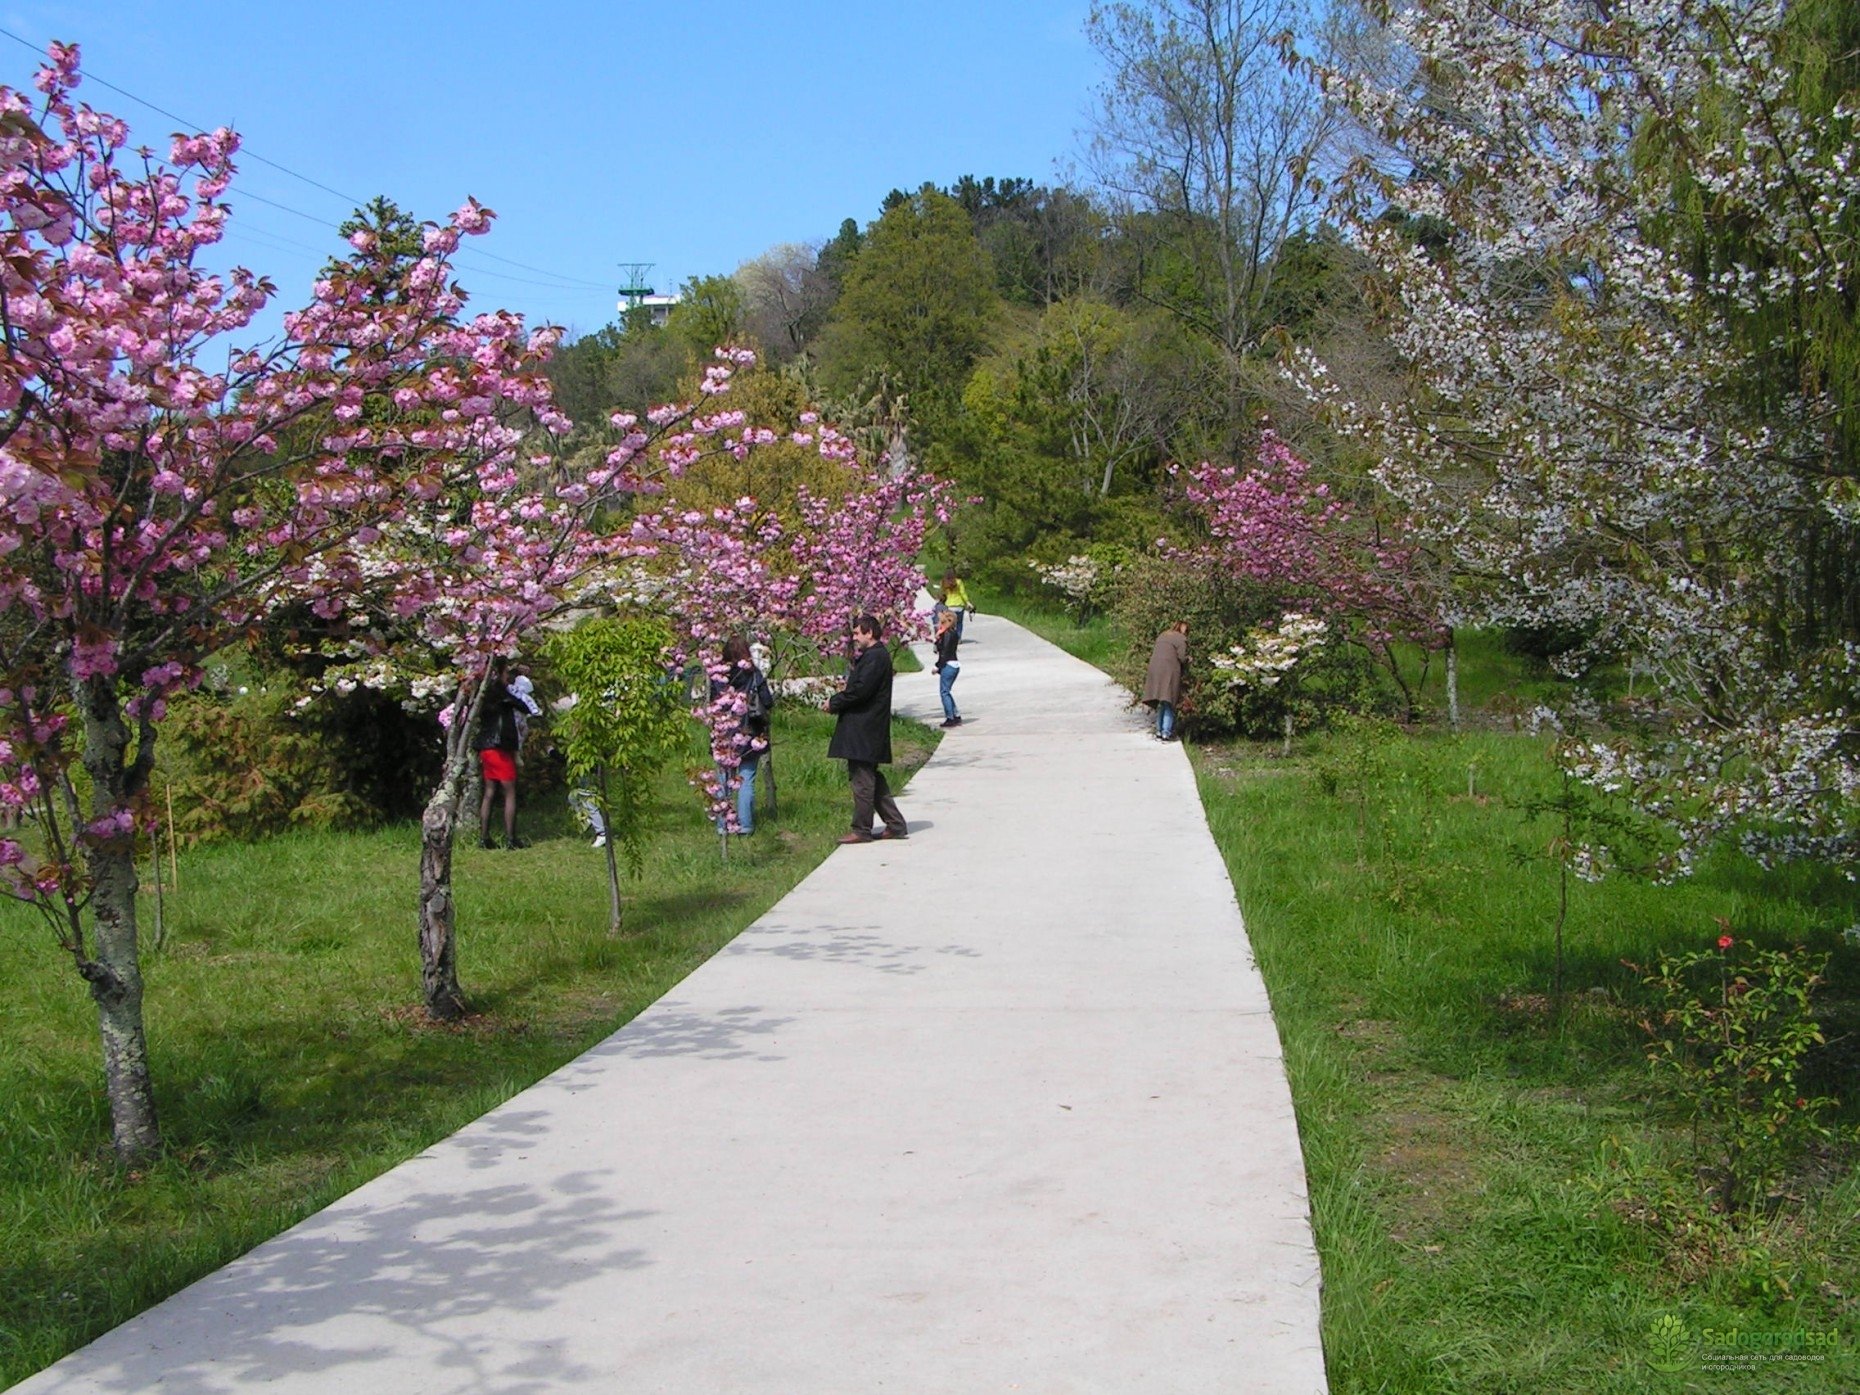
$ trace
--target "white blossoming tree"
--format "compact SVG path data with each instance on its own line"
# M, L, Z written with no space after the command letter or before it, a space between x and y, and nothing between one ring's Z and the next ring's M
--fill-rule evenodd
M1397 82L1332 71L1325 80L1381 143L1340 187L1337 211L1381 273L1413 391L1400 403L1351 402L1315 359L1295 359L1292 371L1338 426L1371 447L1378 482L1406 506L1431 544L1449 554L1489 623L1558 623L1590 636L1577 661L1623 657L1657 680L1663 718L1643 738L1565 743L1574 771L1599 787L1623 791L1677 834L1666 869L1683 873L1702 850L1731 834L1759 858L1816 857L1855 867L1860 614L1853 309L1860 216L1851 49L1813 27L1854 28L1839 6L1758 0L1663 0L1604 7L1554 0L1424 0L1390 19L1390 35L1410 60ZM1800 62L1819 43L1826 63Z
M1284 748L1289 752L1295 717L1295 692L1300 663L1319 648L1330 634L1330 626L1321 617L1288 611L1276 627L1260 626L1250 631L1243 641L1212 657L1211 665L1224 674L1230 686L1247 688L1259 693L1276 692L1281 698Z

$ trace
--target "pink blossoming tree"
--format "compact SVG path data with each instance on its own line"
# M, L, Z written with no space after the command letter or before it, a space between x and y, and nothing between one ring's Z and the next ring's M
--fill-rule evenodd
M0 804L31 819L26 831L0 835L0 873L13 893L42 908L97 1004L116 1151L137 1160L160 1146L143 1026L134 851L166 697L198 680L204 658L249 632L273 606L299 603L332 617L361 575L362 551L412 498L432 497L459 460L485 461L481 427L504 403L546 407L537 346L509 316L459 321L462 299L448 283L448 256L461 236L484 231L491 215L472 202L428 234L426 254L408 273L405 299L382 302L366 244L317 283L312 302L285 318L285 340L267 348L225 347L272 295L272 285L242 270L218 277L196 262L223 234L237 138L229 131L173 139L165 161L130 147L126 125L77 101L78 51L56 44L32 94L0 87L0 569Z
M711 681L693 696L693 714L709 729L711 766L693 776L710 814L727 832L738 826L734 797L745 755L765 749L766 742L738 743L746 697L728 684L720 647L736 632L764 640L793 635L820 660L841 653L853 618L868 611L885 619L888 635L923 638L924 624L913 603L926 582L917 560L929 527L949 517L950 486L923 472L899 477L860 465L852 442L809 411L790 439L815 448L846 471L843 491L800 489L790 518L747 497L710 509L646 514L635 523L632 556L651 569L657 584L654 607L671 620L679 637L678 661L699 663Z
M1269 591L1281 609L1302 609L1329 619L1376 655L1401 682L1393 641L1410 640L1430 649L1445 644L1447 630L1413 548L1391 540L1378 525L1360 518L1324 484L1312 480L1310 466L1269 428L1261 433L1254 464L1246 469L1207 463L1176 471L1187 498L1199 508L1212 540L1206 552L1222 568Z
M744 425L742 412L711 406L751 355L726 348L703 375L695 401L655 407L643 422L626 413L611 419L621 438L592 469L571 472L545 448L568 427L544 396L524 402L518 419L477 421L472 453L460 453L442 486L412 502L360 549L365 584L351 588L340 603L349 631L347 662L329 678L376 687L414 701L440 701L445 747L442 771L423 812L419 912L423 1002L430 1017L453 1020L468 1010L456 964L456 912L452 889L453 847L492 659L517 651L528 637L576 609L635 608L623 582L627 559L662 551L676 563L653 592L678 595L701 630L708 591L676 584L685 554L707 530L702 520L678 519L658 537L648 523L621 530L603 526L604 517L634 504L712 453L745 458L767 435Z

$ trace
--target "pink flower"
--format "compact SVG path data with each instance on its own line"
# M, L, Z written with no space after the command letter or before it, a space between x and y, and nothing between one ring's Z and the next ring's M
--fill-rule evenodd
M1734 943L1732 935L1726 934L1720 936L1717 942L1718 948L1722 951L1730 950Z

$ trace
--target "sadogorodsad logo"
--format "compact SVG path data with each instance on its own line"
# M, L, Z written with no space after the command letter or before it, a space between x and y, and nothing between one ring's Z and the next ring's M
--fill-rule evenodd
M1648 1332L1647 1364L1656 1371L1677 1372L1685 1369L1690 1365L1694 1347L1693 1338L1683 1321L1673 1314L1665 1314L1655 1320Z
M1695 1332L1675 1314L1664 1314L1655 1319L1646 1333L1646 1363L1653 1370L1672 1373L1691 1369L1745 1367L1771 1362L1812 1363L1825 1361L1840 1349L1841 1341L1838 1330L1806 1329L1752 1330L1739 1327L1727 1328L1705 1327Z

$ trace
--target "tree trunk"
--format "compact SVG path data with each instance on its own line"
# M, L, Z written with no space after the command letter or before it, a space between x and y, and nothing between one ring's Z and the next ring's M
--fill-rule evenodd
M603 842L610 894L610 914L609 935L615 937L622 933L622 909L616 852L614 823L610 813L608 775L606 767L600 765L597 769L597 783L606 836Z
M455 907L452 891L453 842L472 754L470 736L476 728L484 698L485 684L480 683L469 704L462 687L453 703L455 718L445 737L446 760L441 780L423 810L418 933L422 978L422 995L427 1014L436 1021L452 1021L463 1017L467 1010L456 968Z
M420 873L419 932L423 999L428 1016L447 1022L464 1016L466 1008L456 971L455 917L452 884L453 837L463 784L462 767L456 774L450 773L429 801L423 814Z
M423 813L420 876L418 936L422 970L422 991L426 1011L434 1020L451 1021L465 1016L467 1009L456 971L455 906L452 893L453 841L468 774L477 768L470 737L477 729L489 684L479 680L474 687L462 683L451 706L455 716L446 734L444 772Z
M1449 727L1456 732L1460 729L1460 713L1457 680L1457 650L1453 635L1449 632L1445 652L1445 685Z
M92 887L91 909L95 927L94 954L79 956L78 967L97 1006L114 1151L128 1165L148 1159L161 1145L148 1058L142 1007L143 991L138 952L137 889L133 831L120 831L87 844L84 853ZM85 686L81 703L85 742L84 763L92 782L91 816L98 821L129 807L128 729L122 715L114 678L94 680ZM149 753L139 753L138 765L145 764Z

